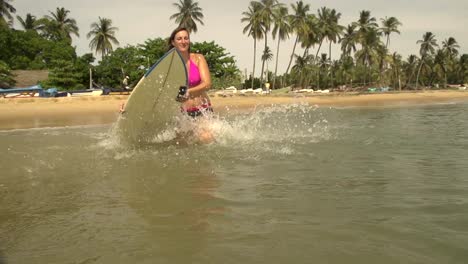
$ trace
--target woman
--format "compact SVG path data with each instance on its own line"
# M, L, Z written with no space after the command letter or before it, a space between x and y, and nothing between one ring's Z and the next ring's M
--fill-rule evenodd
M205 58L202 54L192 53L190 51L190 42L189 31L185 28L181 27L176 29L172 32L168 41L169 50L175 48L179 51L185 63L188 74L188 79L189 86L185 95L180 102L182 103L181 108L182 111L192 117L196 117L205 116L209 113L213 112L209 97L206 92L211 86L211 79L209 69ZM201 119L197 121L197 127L193 132L200 142L204 143L208 143L214 140L212 133L209 128L209 121ZM122 104L119 112L124 112L124 104Z
M192 53L190 51L190 37L187 29L182 27L174 30L170 36L169 41L169 49L176 48L181 55L185 63L188 74L189 87L185 96L185 99L182 103L182 110L190 116L194 117L206 114L208 112L212 112L211 103L209 97L206 92L211 86L211 79L209 69L206 60L202 54Z
M173 31L168 41L169 49L176 48L183 58L188 74L188 80L189 88L187 89L185 97L182 101L181 109L190 116L193 117L203 116L209 113L213 112L209 97L206 92L211 86L211 78L207 62L202 54L194 53L190 53L190 39L189 32L186 28L180 27ZM205 121L200 120L198 124L197 128L194 132L198 139L203 143L208 143L214 140L212 133L209 128L209 124L206 119Z

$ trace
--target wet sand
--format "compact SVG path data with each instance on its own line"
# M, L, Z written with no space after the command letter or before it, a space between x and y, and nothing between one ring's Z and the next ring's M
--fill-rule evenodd
M119 116L118 109L120 103L125 102L128 96L117 96L83 97L61 98L18 98L10 99L0 98L0 130L42 127L52 127L107 124L115 122ZM241 111L252 111L257 108L283 104L306 103L323 107L376 107L442 103L457 102L468 102L468 91L459 91L446 90L442 91L429 91L367 94L345 93L335 93L316 95L299 94L279 96L271 95L231 96L225 97L215 96L211 97L215 112L222 114L235 113Z

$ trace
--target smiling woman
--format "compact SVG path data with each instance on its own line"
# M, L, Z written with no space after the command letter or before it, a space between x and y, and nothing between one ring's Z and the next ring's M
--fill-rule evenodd
M201 54L190 52L190 38L188 30L185 28L178 28L173 31L169 39L169 46L171 50L174 46L179 51L185 63L187 69L189 80L189 88L187 91L185 100L182 105L183 110L187 112L191 116L198 116L212 110L210 100L206 92L211 86L211 78L207 63L203 55Z

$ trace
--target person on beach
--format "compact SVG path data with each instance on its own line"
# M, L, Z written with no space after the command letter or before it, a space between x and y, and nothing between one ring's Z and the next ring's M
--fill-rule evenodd
M122 82L122 86L123 90L128 90L129 88L128 84L129 76L125 76L125 77Z
M189 81L188 79L189 86L183 99L182 100L182 110L192 117L200 116L212 111L211 102L206 92L211 86L211 79L209 69L206 60L202 54L194 53L190 53L190 38L188 30L182 27L174 30L169 39L169 50L175 47L179 52L185 62L188 74Z
M185 95L181 100L182 104L181 108L183 112L194 118L206 115L213 112L210 100L207 91L211 86L211 79L208 65L205 58L202 54L194 53L190 52L190 35L188 30L183 27L179 27L172 32L168 41L169 50L173 48L177 49L185 62L188 74L188 82L189 86ZM209 142L213 141L213 135L206 126L206 124L200 124L200 125L196 132L201 142Z
M176 97L181 104L181 110L189 116L197 119L198 127L194 132L200 141L204 143L212 142L214 139L212 134L208 127L207 121L202 119L212 113L213 111L207 91L211 86L211 79L208 65L205 58L202 54L194 53L190 52L190 35L188 30L182 26L174 30L169 37L168 44L169 49L176 48L179 52L184 60L188 75L188 82L189 86L184 95ZM122 103L119 111L123 114L125 105Z

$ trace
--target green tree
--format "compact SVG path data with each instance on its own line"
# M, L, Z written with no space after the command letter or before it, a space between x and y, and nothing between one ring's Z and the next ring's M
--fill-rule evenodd
M12 2L14 0L0 0L0 27L5 27L12 26L13 22L13 17L11 13L15 13L16 11L16 9L8 2Z
M264 46L264 51L269 50L268 45L268 34L269 34L274 17L274 10L281 6L277 1L278 0L262 0L257 3L260 7L260 11L259 9L261 23L263 26L265 43ZM264 70L265 60L262 60L261 76L260 79L261 83L263 83L263 76Z
M112 26L112 20L107 18L103 18L99 17L99 22L95 22L91 24L91 31L87 35L87 39L92 38L89 45L90 48L95 51L96 54L100 53L102 58L104 57L113 51L113 44L118 45L119 41L116 39L115 34L118 28Z
M323 31L316 16L313 14L307 14L306 21L306 26L299 35L299 39L298 40L304 50L303 56L304 58L308 56L309 54L309 49L320 42L321 37L322 39Z
M202 8L199 7L198 2L191 0L179 0L179 3L172 4L178 9L178 13L176 13L170 16L170 19L175 19L175 22L179 24L179 27L183 27L187 28L191 32L198 32L197 22L204 26L203 20L204 16L202 12Z
M379 47L383 45L380 40L377 29L375 28L368 28L365 32L364 30L360 39L360 43L362 47L360 50L355 53L356 59L361 62L365 69L364 80L364 85L366 85L369 79L369 75L373 65L378 59L378 51ZM370 77L372 78L372 74Z
M266 70L268 73L268 62L272 60L273 58L273 53L272 53L270 48L267 46L264 50L261 58L264 63L266 62L267 64ZM269 81L268 79L267 77L267 81Z
M329 42L329 53L328 55L331 59L331 45L337 41L341 35L344 29L344 26L339 25L339 21L341 14L334 9L330 9L326 7L322 7L322 8L318 10L318 26L322 29L319 47L318 47L317 51L316 56L317 57L324 39L326 38Z
M392 73L393 87L397 87L397 85L400 92L402 87L401 85L402 65L402 57L398 53L394 52L391 57L391 64L390 62Z
M213 88L220 88L228 86L240 86L240 72L236 65L234 57L229 54L224 48L211 41L212 42L197 42L193 43L191 48L194 52L203 54L207 62L212 77Z
M339 42L341 43L341 49L343 58L344 57L350 56L352 52L356 52L356 46L358 42L358 34L356 30L356 26L351 24L346 28L342 37Z
M242 32L247 35L252 37L254 41L253 69L252 72L252 88L254 88L255 73L256 55L256 46L257 40L263 39L263 34L265 31L261 22L261 17L260 13L261 7L258 3L259 2L251 1L247 11L242 13L243 16L240 22L247 23Z
M130 81L129 86L131 87L135 85L145 72L146 68L145 66L147 62L145 57L141 55L140 49L131 45L127 46L118 48L101 60L100 64L95 67L95 76L96 82L100 85L108 87L120 87L122 78L123 80L124 76L130 76Z
M301 35L305 35L309 30L309 26L307 21L308 17L308 13L310 9L310 5L305 3L301 0L295 3L290 5L294 13L289 16L290 24L292 29L295 34L296 32L296 37L293 48L287 68L285 74L288 74L291 64L295 54L295 49Z
M212 41L213 42L197 42L193 43L191 48L195 52L203 54L207 62L211 75L216 78L220 78L233 77L238 74L239 71L235 65L235 61L234 57L229 54L224 48L216 44Z
M465 54L461 55L459 60L457 70L458 68L456 75L457 73L457 82L460 83L467 83L468 81L468 54Z
M76 70L72 61L66 60L58 60L54 62L55 65L50 69L49 74L48 80L43 84L47 87L56 87L62 90L67 90L82 89L84 88L83 84L79 84L79 74Z
M343 83L346 85L348 85L348 79L349 81L349 86L352 87L353 83L353 77L354 69L355 67L353 58L351 56L347 55L348 56L342 56L341 61L341 65L340 63L341 70L343 77Z
M351 24L357 28L357 38L358 42L361 46L361 49L355 53L357 61L361 62L364 68L364 77L363 81L365 86L370 78L368 77L372 78L372 73L370 72L373 64L376 60L378 56L377 51L379 45L381 45L381 42L379 38L378 24L376 22L376 18L371 16L370 11L366 10L362 10L357 21Z
M45 17L38 20L38 26L43 36L49 39L57 41L62 41L64 40L72 44L72 40L71 36L72 34L79 37L79 29L76 20L68 16L70 11L63 8L58 8L57 6L55 13L50 11L49 12L50 15L45 16Z
M285 39L289 38L289 34L291 31L291 27L288 20L283 18L288 17L288 11L287 7L281 6L274 10L273 17L273 25L274 25L272 33L273 39L277 38L277 44L276 57L275 68L272 87L274 90L276 87L276 80L278 64L278 60L280 48L280 42L285 40Z
M20 23L24 30L28 30L37 31L39 27L36 17L32 15L29 13L27 13L25 18L23 19L22 17L18 16L17 15L17 19Z
M419 64L419 60L417 56L413 54L409 55L405 63L403 63L403 66L406 77L406 81L403 87L408 87L408 86L411 82L414 76L417 71L417 65Z
M140 51L140 53L146 60L146 64L148 70L152 64L156 63L164 54L165 54L168 49L167 40L165 40L161 38L157 38L155 39L149 39L144 42L144 44L139 44L138 47Z
M7 64L3 61L0 60L0 88L8 88L12 87L16 83L11 72L11 70Z
M450 37L449 38L443 41L442 43L443 51L447 54L450 59L454 59L458 54L458 50L460 47L455 39L456 38Z
M416 81L416 90L418 87L420 74L423 66L428 56L434 54L435 50L435 47L438 47L437 40L436 42L435 35L431 32L426 32L423 36L422 40L418 40L416 44L420 44L420 53L421 57L420 66L417 74Z
M307 76L311 71L311 61L313 60L313 56L309 55L306 57L295 55L296 58L294 66L291 69L291 74L296 76L297 74L299 77L298 81L299 80L296 84L303 88L307 87Z
M89 78L90 70L94 69L92 64L95 60L95 59L92 53L87 53L77 58L74 63L74 69L76 72L76 82L80 84L84 87L89 87ZM91 85L92 87L95 85Z
M386 37L386 44L385 46L387 49L390 42L390 34L392 33L396 33L400 34L400 32L397 28L403 24L396 18L394 17L388 17L390 18L384 17L386 18L381 19L382 24L381 31Z
M73 61L76 57L75 48L69 45L69 43L62 41L53 41L43 38L33 31L24 31L4 29L0 29L0 46L2 46L2 50L0 53L0 59L7 63L12 69L42 69L54 66L53 65L54 61L59 60L68 60Z
M434 67L437 73L442 73L438 75L443 75L444 84L444 88L448 87L447 86L447 73L448 59L448 55L443 49L439 49L435 54L434 61Z
M363 38L363 37L367 31L376 29L378 26L375 17L372 17L370 11L366 10L362 10L359 17L358 21L352 23L357 29L358 27L358 34L359 32L361 38Z
M328 39L329 44L329 52L328 57L331 61L331 49L332 43L336 43L342 34L344 27L339 25L339 21L341 14L334 9L330 9L325 7L318 10L319 18L319 25L322 29L322 37L319 48L318 48L316 56L317 56L324 38ZM333 72L331 72L330 75L331 82L331 86L334 86L333 79Z

